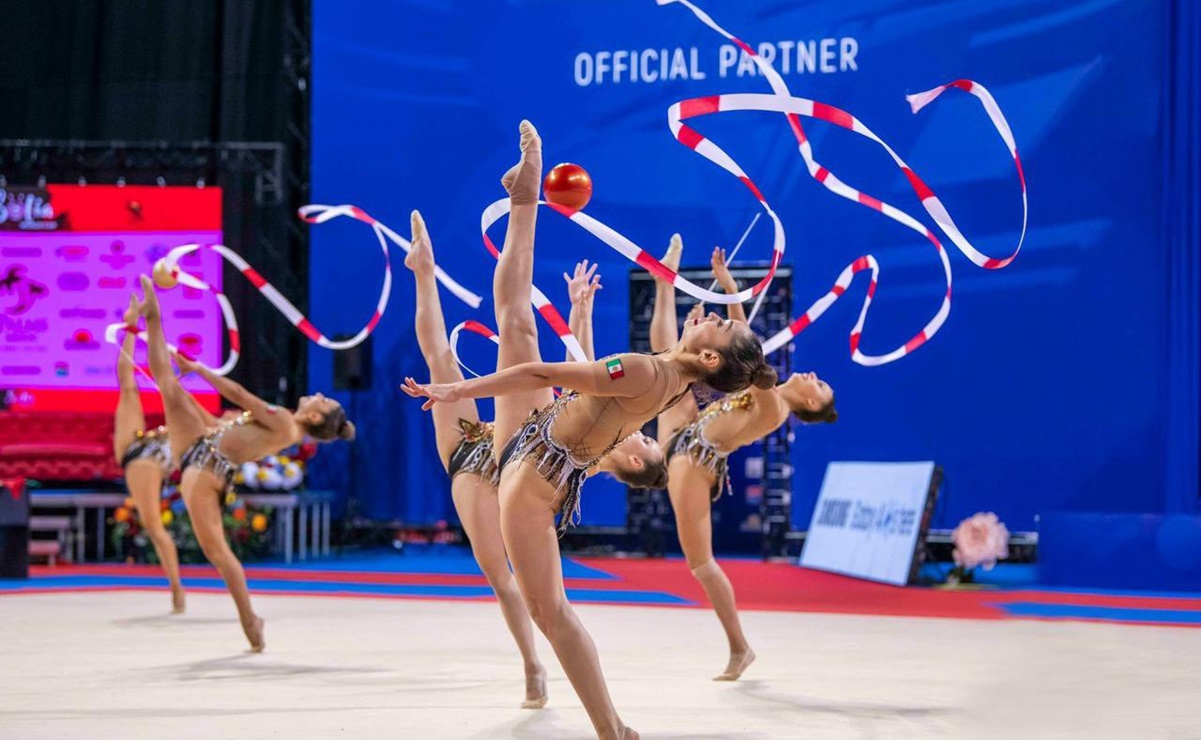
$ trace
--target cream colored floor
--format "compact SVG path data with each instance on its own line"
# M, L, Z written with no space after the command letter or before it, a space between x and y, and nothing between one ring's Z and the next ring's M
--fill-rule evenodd
M519 738L589 738L591 726L548 649L542 650L551 674L551 704L542 711L520 711L521 667L493 603L257 596L257 607L267 620L268 652L245 654L231 604L224 595L191 593L187 616L163 616L167 595L131 592L0 596L0 738ZM761 659L738 684L708 681L724 664L724 644L712 614L701 610L589 606L578 609L597 641L616 702L626 721L646 738L698 739L823 738L1201 738L1201 630L1074 623L972 621L748 612L744 622Z

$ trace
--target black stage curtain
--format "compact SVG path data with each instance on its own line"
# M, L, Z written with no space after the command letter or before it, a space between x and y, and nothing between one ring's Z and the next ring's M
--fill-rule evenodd
M7 38L0 48L0 139L282 141L290 110L289 102L280 98L285 36L284 0L221 0L166 2L159 0L0 0Z

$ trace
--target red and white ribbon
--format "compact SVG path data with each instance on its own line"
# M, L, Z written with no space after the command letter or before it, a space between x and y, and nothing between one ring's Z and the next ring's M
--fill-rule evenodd
M812 323L843 294L856 274L870 268L872 277L858 320L850 334L852 361L869 367L894 362L928 341L944 323L950 311L951 269L947 253L934 233L910 215L843 182L816 161L799 117L812 117L831 123L870 139L884 149L903 173L940 230L975 264L986 269L1000 269L1013 262L1021 248L1027 229L1028 207L1026 183L1012 131L991 94L981 84L968 80L959 80L907 97L914 114L949 88L958 88L978 98L1013 158L1021 188L1023 211L1021 235L1013 252L1004 258L992 258L979 251L965 238L938 197L888 144L848 112L820 102L792 96L781 76L751 46L729 33L689 0L655 0L661 5L677 3L688 8L701 22L735 44L752 59L773 90L773 94L730 94L689 99L673 105L669 112L669 125L679 141L736 175L758 196L757 190L724 153L686 125L682 121L712 113L732 111L767 111L785 114L810 175L833 193L875 210L928 238L935 247L944 269L947 288L939 309L921 330L896 350L882 355L867 355L859 350L860 336L878 279L878 265L872 256L861 257L842 271L833 288L787 328L764 343L765 353L779 349Z
M800 116L819 119L862 135L882 147L899 167L937 226L974 264L987 269L1002 269L1015 259L1024 241L1029 214L1025 178L1010 127L990 93L981 84L961 79L908 97L914 114L952 86L978 97L1013 157L1021 188L1023 211L1021 235L1013 252L1004 258L992 258L977 250L963 235L940 200L893 149L850 113L819 101L793 96L780 74L749 45L728 32L689 0L656 0L661 5L677 3L688 8L699 20L746 52L772 87L772 94L728 94L694 98L678 102L668 109L668 123L675 139L739 179L773 221L773 255L767 275L756 284L735 294L715 293L685 279L623 235L586 214L556 204L544 203L635 263L689 295L714 304L740 303L764 295L784 254L786 240L782 223L755 183L724 150L683 122L713 113L737 111L765 111L785 114L809 174L831 192L866 206L926 237L934 246L942 264L947 287L940 308L921 330L895 350L881 355L868 355L859 350L860 337L878 278L878 265L871 255L859 258L841 272L833 288L786 329L764 343L765 353L781 348L813 322L845 292L856 274L870 268L872 279L858 319L850 334L852 361L873 367L895 361L921 346L941 328L949 315L952 277L949 257L936 234L908 213L846 184L815 159L810 142L801 123ZM533 303L571 350L574 340L565 323L537 288L533 289ZM487 230L509 211L508 200L498 200L484 211L481 225L485 244L494 257L499 254Z
M211 370L218 375L226 375L235 367L240 356L240 334L235 314L227 297L200 279L178 268L178 259L184 255L200 248L200 244L190 244L173 248L164 259L171 266L170 271L180 284L200 290L206 290L212 293L218 302L228 334L229 353L221 366ZM145 331L136 331L122 322L107 325L105 332L105 340L111 344L120 345L123 334L130 332L143 342L148 344L149 338ZM224 257L226 252L235 256L237 255L223 245L207 245ZM178 352L178 348L171 343L167 343L168 350L172 353Z
M702 301L725 305L744 302L760 294L769 286L784 252L785 237L781 222L751 181L744 174L739 176L755 195L774 223L774 251L768 274L758 283L735 294L719 293L687 280L626 237L605 224L580 211L544 201L538 201L564 216L633 262L643 267L656 276L670 283L677 289ZM485 209L481 221L484 244L494 256L499 257L499 252L487 233L489 228L511 210L508 198L495 201ZM545 318L550 319L539 304L539 296L545 301L545 297L535 286L532 301ZM575 340L568 330L564 335L557 326L555 331L566 342ZM555 312L565 331L566 322ZM726 157L737 172L742 172ZM576 355L569 343L569 351Z
M397 233L381 221L377 220L358 207L351 205L332 206L312 204L301 207L298 212L301 219L309 223L316 224L324 223L339 216L345 216L353 218L371 226L377 237L387 259L386 239L402 249L406 255L411 251L411 242ZM461 285L452 278L439 266L435 266L435 277L450 292L472 308L478 308L482 301L481 297ZM388 276L390 280L390 265L387 265ZM381 305L386 304L386 299Z
M463 362L458 351L458 344L462 331L468 331L484 337L488 339L498 346L500 342L498 334L487 326L475 320L468 320L459 324L452 329L448 339L452 355L457 364L473 376L480 378L480 374L473 370Z
M550 326L566 347L567 351L575 361L584 362L589 361L577 339L572 333L566 321L542 291L531 284L531 301L536 310ZM510 211L510 201L506 198L495 202L486 208L481 219L484 244L493 257L499 260L500 252L487 234L488 228ZM538 201L557 210L567 211L558 206Z
M381 320L390 296L392 277L388 241L395 243L407 253L411 248L410 242L356 206L348 205L332 206L313 204L299 208L299 217L308 223L319 224L341 216L350 217L370 225L379 242L384 260L384 280L375 310L363 328L351 338L339 341L331 340L321 332L284 296L236 252L225 245L215 244L186 244L173 249L162 259L169 274L184 286L212 293L217 301L227 328L229 351L224 363L212 371L218 375L226 375L235 367L240 356L240 334L236 316L226 295L200 278L179 267L179 260L188 253L204 248L211 249L241 272L263 296L303 334L318 345L333 350L344 350L358 345L369 336ZM436 267L436 278L454 294L473 308L478 308L482 298L457 283L440 269ZM110 343L119 344L118 336L128 328L121 322L106 327L105 337ZM148 341L145 332L136 332L140 340ZM169 348L173 353L178 349L168 343Z
M466 320L453 328L449 336L449 343L452 356L458 365L475 377L482 377L473 370L461 359L458 348L461 333L465 331L471 332L488 339L499 347L500 341L498 334L486 325L474 320ZM561 395L560 389L551 389L556 398ZM574 335L570 335L574 340Z

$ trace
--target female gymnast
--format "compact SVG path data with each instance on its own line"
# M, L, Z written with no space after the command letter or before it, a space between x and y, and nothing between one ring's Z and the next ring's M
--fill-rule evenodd
M160 498L165 479L169 478L174 465L165 427L148 430L141 402L140 391L135 376L133 357L138 308L133 296L124 316L124 321L129 330L125 331L117 363L117 373L119 388L118 404L114 414L113 452L115 460L124 468L126 485L137 509L143 528L151 542L170 584L173 613L183 613L185 609L185 593L181 582L177 549L161 518ZM208 415L208 422L215 421Z
M466 399L438 405L432 409L437 449L443 465L451 479L451 498L469 539L476 560L497 597L503 616L516 642L524 663L527 692L521 707L535 710L547 704L546 671L537 657L530 614L510 570L501 531L498 489L500 475L493 448L493 424L481 421L475 400ZM415 333L433 382L451 384L464 378L451 352L434 273L435 264L430 237L419 211L411 214L411 249L403 264L416 276ZM590 270L585 262L576 268L574 276L566 276L572 306L570 322L573 331L591 358L591 310L594 293L600 286L594 265Z
M638 738L638 734L623 724L610 698L594 643L566 599L557 534L569 525L578 508L581 485L589 475L602 470L642 486L662 485L662 454L657 445L639 429L686 394L695 381L725 392L736 392L754 383L764 388L775 385L775 372L765 363L759 342L745 324L724 321L715 315L690 323L677 345L658 355L623 354L598 362L542 363L534 314L530 304L537 203L542 176L541 142L532 124L521 122L521 161L502 178L511 206L504 247L494 277L494 299L500 342L496 374L445 384L420 385L406 377L404 391L413 397L424 397L423 409L468 398L496 397L495 439L507 441L498 461L501 471L499 495L502 536L517 580L534 622L548 639L601 739ZM555 400L551 388L557 386L570 390ZM555 513L563 512L557 529Z
M144 300L134 304L146 321L149 363L163 399L168 440L181 468L180 491L189 512L197 539L207 559L218 569L235 602L243 630L254 652L264 650L263 621L252 610L244 572L226 541L221 514L222 501L238 465L270 455L303 441L306 436L318 441L353 440L355 431L340 404L319 394L300 398L296 412L285 411L260 399L235 382L221 376L179 354L174 359L182 372L196 372L214 387L228 402L244 410L240 416L211 428L189 393L185 391L172 371L170 354L163 335L160 306L150 277L141 276Z
M787 381L767 388L754 386L716 401L700 411L691 394L659 416L658 438L668 458L669 472L668 492L677 522L678 537L689 568L704 589L727 635L730 653L727 668L713 680L736 681L756 658L742 631L731 584L713 557L712 542L711 505L728 486L727 457L739 448L759 440L784 425L792 413L804 423L833 422L837 419L833 390L812 372L793 374ZM678 342L673 285L661 280L657 281L650 338L653 351L664 351ZM726 265L724 250L715 248L710 259L715 277L726 294L739 290ZM673 236L663 264L678 270L683 245L678 234ZM731 304L728 309L730 318L745 325L746 317L742 304ZM690 316L701 314L699 303Z

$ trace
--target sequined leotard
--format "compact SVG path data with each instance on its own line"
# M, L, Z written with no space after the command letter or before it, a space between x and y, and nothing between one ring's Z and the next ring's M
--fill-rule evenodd
M580 460L552 438L551 429L555 421L565 406L579 397L577 393L565 393L548 406L533 413L506 444L500 459L500 469L528 458L534 461L537 472L555 487L557 493L564 494L564 499L560 510L562 515L557 527L560 538L579 515L580 491L588 475L587 471L619 444L621 440L614 441L589 460Z
M588 470L596 465L626 439L636 428L614 437L605 447L583 459L553 437L553 428L556 420L568 405L582 396L572 390L563 394L548 406L533 413L506 444L500 457L500 469L527 458L534 462L537 471L563 498L557 530L560 538L579 517L581 489L588 475ZM691 389L687 384L683 390L669 400L657 411L652 411L647 418L652 418L676 403ZM656 383L661 378L656 369ZM606 413L620 413L615 410Z
M665 452L668 461L677 454L687 455L692 461L710 471L716 477L711 492L711 499L715 501L720 498L723 488L729 490L728 457L733 451L720 450L704 437L704 430L707 425L720 415L736 410L747 410L753 406L754 400L749 391L743 391L728 396L707 406L694 421L675 432L669 440Z
M459 474L470 473L478 475L485 481L494 486L499 486L500 470L494 457L494 436L492 422L471 422L460 418L459 423L462 438L451 455L448 465L448 473L452 480Z
M122 468L127 467L132 461L145 459L159 464L162 469L164 479L169 476L172 466L172 454L165 426L161 426L153 430L135 432L135 439L127 449L122 458L121 463Z
M227 489L232 486L236 467L219 447L225 433L235 426L245 425L251 418L251 413L245 410L238 418L223 423L188 447L183 454L180 464L181 473L189 467L195 466L208 471L224 482Z

